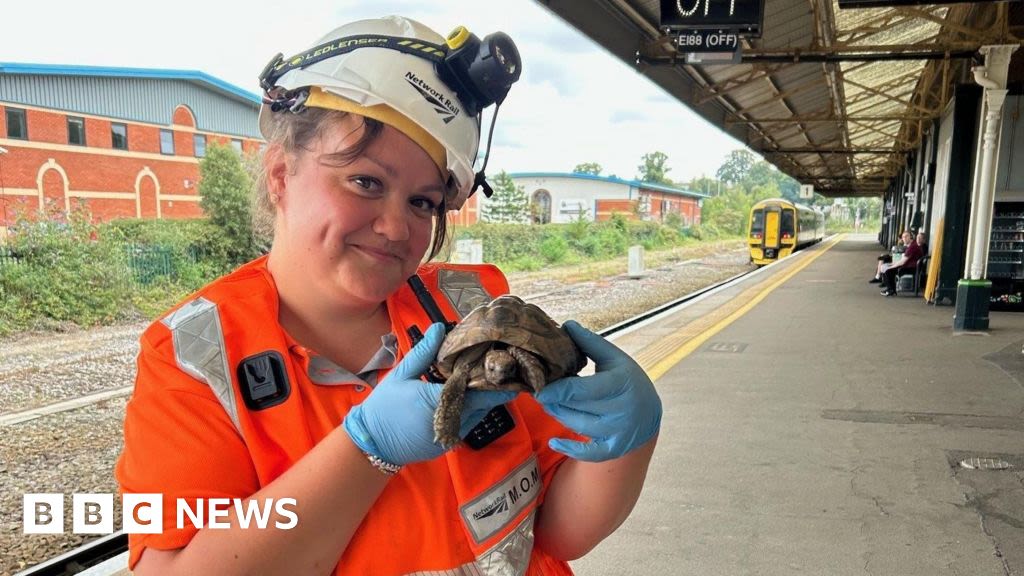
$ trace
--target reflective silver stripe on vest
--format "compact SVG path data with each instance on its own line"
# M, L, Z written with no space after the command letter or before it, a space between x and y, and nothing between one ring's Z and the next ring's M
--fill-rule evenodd
M437 571L420 571L409 573L403 576L485 576L475 562L472 562L452 569Z
M216 304L201 297L186 304L163 319L162 323L171 330L176 363L184 371L209 386L231 419L237 431L241 434L241 430L226 353L222 328Z
M405 576L522 576L528 568L534 542L534 531L535 511L532 511L508 536L478 558L475 562L462 565L452 569L439 571L420 571L408 574Z
M536 456L533 455L517 468L473 500L460 507L460 513L473 538L478 545L483 543L510 525L521 512L536 499L542 488L542 480Z
M460 316L464 317L477 306L490 302L492 298L482 286L477 272L469 271L440 269L438 273L438 287L446 297L453 308L459 312Z
M519 576L524 575L528 567L534 542L534 529L535 511L531 511L529 515L505 538L497 544L493 548L477 559L477 563L485 576Z

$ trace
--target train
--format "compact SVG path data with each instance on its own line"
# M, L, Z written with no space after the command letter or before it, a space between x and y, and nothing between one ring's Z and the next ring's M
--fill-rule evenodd
M751 262L758 266L769 264L787 256L799 249L820 242L825 236L824 214L809 207L779 198L773 198L760 201L751 208L748 230L748 245Z

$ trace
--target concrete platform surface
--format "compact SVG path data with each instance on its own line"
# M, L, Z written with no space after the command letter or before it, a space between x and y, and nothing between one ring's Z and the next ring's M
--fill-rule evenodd
M633 514L615 534L572 567L581 575L663 574L728 575L835 574L1000 576L1024 571L1024 314L992 313L990 331L976 336L952 333L952 307L932 307L919 298L879 296L879 286L867 283L881 249L869 236L847 236L694 351L656 382L665 404L663 427L643 496Z

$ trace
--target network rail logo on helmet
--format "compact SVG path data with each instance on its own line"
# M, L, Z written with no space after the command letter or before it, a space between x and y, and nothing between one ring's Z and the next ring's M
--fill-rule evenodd
M446 124L450 123L460 112L459 108L448 98L442 93L437 90L415 75L412 71L407 71L405 77L406 81L415 89L423 95L424 99L435 107L435 111L442 116L443 120Z
M264 105L260 115L261 130L268 136L266 120L274 113L303 113L315 88L353 103L355 113L382 105L402 115L436 140L444 150L453 192L447 200L447 209L456 210L480 187L488 197L492 193L485 176L494 126L493 120L482 167L474 173L480 137L480 112L489 105L495 104L495 117L511 86L521 75L521 60L516 46L507 34L496 32L480 39L463 27L458 27L446 38L414 20L394 16L348 23L321 38L316 45L287 60L277 53L260 74L260 84L264 91Z

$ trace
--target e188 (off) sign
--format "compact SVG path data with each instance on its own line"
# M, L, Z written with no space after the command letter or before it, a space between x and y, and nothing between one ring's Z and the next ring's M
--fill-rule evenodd
M695 29L729 29L759 35L763 18L763 0L661 0L661 27Z
M681 32L676 39L679 52L698 52L702 53L717 52L735 52L739 47L739 36L735 33L710 30L687 30Z

